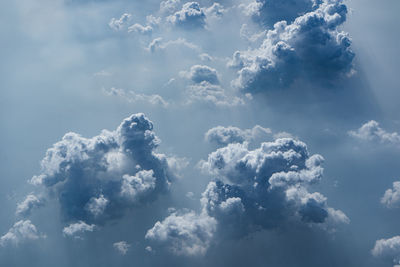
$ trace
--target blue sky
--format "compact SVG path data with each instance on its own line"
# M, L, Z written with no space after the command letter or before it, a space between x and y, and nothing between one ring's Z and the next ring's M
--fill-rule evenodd
M400 58L398 51L399 1L283 0L186 1L68 0L17 1L0 3L0 32L3 37L0 43L0 121L2 126L0 161L0 266L11 266L393 266L400 265L400 166L400 134L398 73Z

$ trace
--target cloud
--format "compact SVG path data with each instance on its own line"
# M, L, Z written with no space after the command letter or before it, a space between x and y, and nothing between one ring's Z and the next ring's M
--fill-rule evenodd
M179 0L168 0L164 1L161 1L160 4L160 12L163 13L167 13L169 14L174 12L178 10L181 4L181 1Z
M124 13L119 19L115 18L112 18L108 24L110 28L116 31L118 31L122 30L126 26L130 19L131 19L132 15L128 13Z
M219 18L223 16L223 15L226 11L222 5L218 3L213 3L210 7L206 8L205 8L204 12L205 12L207 18L211 17L215 17Z
M168 244L168 248L175 254L180 255L200 255L205 253L209 246L213 233L216 228L216 221L212 218L206 215L197 215L195 212L191 211L186 213L180 214L175 212L170 215L161 222L159 221L155 223L154 227L147 231L146 235L146 239Z
M16 215L19 216L25 217L30 215L32 210L37 208L43 206L43 200L42 200L35 195L34 194L30 194L26 196L26 197L22 202L18 203L16 211Z
M122 255L126 255L126 254L128 251L131 245L129 244L125 241L119 241L121 242L117 242L113 244L113 247Z
M166 41L163 41L163 38L159 37L154 39L150 42L150 43L147 48L147 50L153 53L160 50L161 51L166 49L170 47L185 47L191 50L197 51L201 51L199 47L193 43L189 42L185 39L183 38L179 38L175 40Z
M388 258L393 258L393 262L400 264L400 236L394 236L394 237L387 239L383 239L377 240L374 247L371 252L373 256L377 257Z
M337 29L346 20L347 8L340 0L324 0L316 9L298 17L291 23L284 21L277 22L267 33L262 45L256 49L244 51L236 51L228 65L238 69L238 78L232 82L234 86L246 92L259 92L276 88L288 87L298 79L306 79L314 81L332 81L347 77L353 73L353 62L354 54L350 47L351 41L347 34Z
M21 243L30 240L36 240L40 238L44 238L45 236L39 234L35 226L35 225L32 224L30 220L20 220L13 225L13 227L11 227L7 233L0 237L0 245L4 247L4 246L11 245L17 246Z
M256 124L252 129L247 129L243 130L239 128L231 126L227 127L219 126L212 128L207 131L205 135L205 140L208 142L213 143L219 146L225 146L231 143L242 143L246 141L250 142L251 141L261 137L270 136L272 132L269 128L264 128Z
M247 144L233 143L210 154L207 161L202 161L198 164L204 172L217 179L209 183L201 198L201 213L190 211L179 214L173 213L161 222L157 222L151 230L147 233L146 237L173 247L173 252L177 254L198 255L204 254L211 243L217 238L240 238L261 230L271 230L293 224L303 224L311 226L316 226L331 231L340 223L349 223L349 219L342 211L334 209L328 206L326 197L318 192L309 193L308 188L322 179L323 169L321 165L323 161L322 156L309 154L306 146L303 142L289 138L285 138L263 143L256 150L249 150ZM201 230L193 226L200 221L209 223L208 227L204 224ZM195 247L201 249L192 249L195 243Z
M206 16L204 12L200 7L199 3L195 2L186 2L182 7L182 9L167 17L167 21L168 21L174 25L186 29L191 29L204 28L206 24Z
M111 96L116 96L121 97L129 102L133 103L138 102L144 102L148 103L152 105L164 107L164 108L168 107L170 103L167 101L161 96L157 94L150 94L152 95L137 93L132 90L127 91L123 89L113 87L108 90L104 90L105 94Z
M400 134L396 132L390 133L386 131L380 127L378 122L371 120L360 127L358 130L354 131L349 131L349 135L355 138L365 141L370 141L382 143L387 144L400 144Z
M138 23L136 23L131 26L128 27L128 32L131 32L143 34L148 34L148 35L152 33L153 32L153 28L152 27L148 25L144 26Z
M191 80L195 83L207 82L211 84L219 84L218 72L215 69L205 65L193 65L190 69L189 71L184 71L180 72L181 76L185 77Z
M400 207L400 181L395 181L397 182L393 182L393 189L387 189L384 194L384 195L381 199L381 203L387 207L390 208Z
M67 133L62 139L47 150L46 155L41 163L42 169L41 173L31 179L31 183L47 190L50 199L58 200L65 221L83 221L89 223L102 223L108 220L122 216L126 211L144 203L152 202L160 194L167 192L174 177L175 161L162 154L157 154L155 150L161 142L153 131L153 123L142 113L132 115L124 120L115 131L104 130L98 135L91 138L85 138L75 133ZM172 170L169 166L169 161L173 163Z
M265 25L272 25L277 22L284 20L288 22L292 22L299 16L307 12L314 10L322 0L259 0L249 4L247 7L247 13L252 16L257 21L259 21Z
M82 238L78 235L86 232L93 232L96 226L94 224L90 225L82 221L78 221L80 222L70 224L69 226L65 227L64 226L63 233L64 235L69 237Z

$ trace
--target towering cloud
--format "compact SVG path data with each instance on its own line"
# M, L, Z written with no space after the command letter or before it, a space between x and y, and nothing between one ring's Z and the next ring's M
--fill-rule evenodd
M119 217L129 208L154 200L158 194L168 191L169 185L173 179L173 175L168 163L169 159L174 164L175 160L162 154L156 154L155 149L159 146L160 141L153 131L153 123L143 114L134 114L123 121L115 131L103 130L101 134L92 138L85 138L75 133L67 133L62 139L47 150L46 155L42 161L42 172L31 179L31 183L45 188L49 195L59 201L64 219L71 222L79 222L64 229L65 235L71 235L79 229L88 230L93 230L90 224L103 222L109 219ZM31 196L18 207L20 213L27 211L38 203ZM91 227L80 227L87 225Z
M310 155L304 143L290 138L285 138L263 143L256 150L249 150L246 143L232 143L211 153L207 160L200 163L201 169L217 179L209 183L201 198L202 211L197 215L192 211L178 215L174 213L161 222L157 222L147 233L147 238L168 243L179 244L178 254L203 254L208 246L216 236L227 238L243 237L255 231L273 229L296 223L311 225L317 225L327 229L338 223L348 223L349 220L345 214L328 206L326 197L317 192L312 193L308 191L309 186L318 182L322 177L323 170L321 165L324 159L319 155ZM198 221L208 221L208 227L193 227ZM194 253L193 243L202 248ZM201 245L192 240L201 240ZM206 228L208 234L203 234Z
M353 73L353 62L354 54L350 47L351 41L347 34L337 28L346 21L347 7L339 0L324 0L319 3L315 9L296 18L292 22L283 20L275 23L272 29L268 30L261 46L256 49L244 51L236 51L229 65L238 69L238 78L232 83L239 89L249 92L258 92L275 88L279 88L288 86L298 79L308 79L330 81ZM284 1L286 6L290 1ZM267 6L270 1L265 1ZM279 1L271 1L274 3Z

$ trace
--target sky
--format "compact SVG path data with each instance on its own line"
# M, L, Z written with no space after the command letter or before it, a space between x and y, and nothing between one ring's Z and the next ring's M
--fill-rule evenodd
M149 1L121 0L18 0L0 2L0 146L0 266L141 266L273 266L400 266L400 117L398 71L400 67L399 0L232 0L188 2L184 0Z

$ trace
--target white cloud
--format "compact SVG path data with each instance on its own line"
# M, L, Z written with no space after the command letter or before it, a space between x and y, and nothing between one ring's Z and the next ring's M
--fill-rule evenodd
M125 241L119 241L121 242L117 242L113 244L113 247L122 255L126 255L126 254L128 251L131 245L129 244Z
M390 133L386 131L380 127L378 122L371 120L360 127L358 130L354 131L349 131L349 135L355 138L365 141L372 141L381 143L392 144L400 144L400 134L396 132Z
M72 236L76 238L82 238L78 235L85 233L83 232L93 232L96 226L94 224L90 225L82 221L80 221L76 223L73 223L63 229L63 234L66 236L72 237Z
M14 224L12 228L10 228L8 232L2 236L0 238L0 245L3 246L12 245L16 246L23 242L30 240L36 240L40 238L44 238L46 236L38 234L36 227L32 224L30 220L20 220Z

